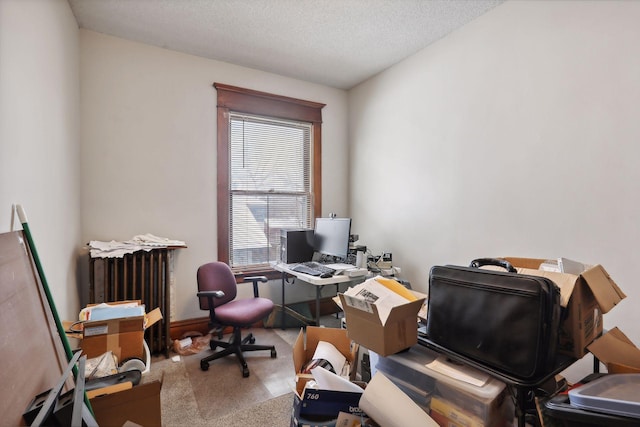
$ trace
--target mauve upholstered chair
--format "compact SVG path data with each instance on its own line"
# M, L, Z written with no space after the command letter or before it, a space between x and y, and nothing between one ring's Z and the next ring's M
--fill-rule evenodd
M250 373L242 352L261 350L270 350L272 359L277 357L275 346L263 345L256 345L254 336L250 333L242 339L241 334L241 329L249 327L263 319L271 313L274 303L269 299L259 297L258 282L267 282L267 278L263 276L246 277L244 281L253 283L254 298L236 299L237 293L237 285L235 277L230 267L222 262L212 262L200 266L197 272L198 295L200 309L210 311L210 329L218 329L217 340L212 337L210 344L211 351L219 347L223 349L202 359L199 365L203 371L208 371L210 361L232 354L236 355L241 364L243 377L248 377ZM233 327L232 338L228 341L220 341L225 327Z

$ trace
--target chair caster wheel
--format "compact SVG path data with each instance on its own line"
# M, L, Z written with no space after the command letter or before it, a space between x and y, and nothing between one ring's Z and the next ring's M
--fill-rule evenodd
M250 373L248 368L247 367L243 367L242 372L243 378L246 378L250 376Z
M204 371L208 371L209 367L209 363L204 361L201 361L200 366L201 370Z
M252 336L249 341L250 344L254 344L256 340L255 337Z
M212 342L210 342L209 345L211 350L215 350L217 347L217 345Z
M277 353L275 349L276 348L272 349L271 350L271 358L275 358L277 357Z

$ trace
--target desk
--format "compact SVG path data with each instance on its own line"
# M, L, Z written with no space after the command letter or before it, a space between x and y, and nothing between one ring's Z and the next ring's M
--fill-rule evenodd
M327 285L337 285L366 278L366 275L356 277L352 277L345 275L337 275L327 278L321 278L298 272L292 270L288 264L280 263L270 263L273 269L282 273L282 306L285 307L285 280L287 275L292 276L301 281L316 287L316 318L315 320L316 326L320 326L320 305L321 289ZM283 309L282 314L282 325L285 326L285 313Z

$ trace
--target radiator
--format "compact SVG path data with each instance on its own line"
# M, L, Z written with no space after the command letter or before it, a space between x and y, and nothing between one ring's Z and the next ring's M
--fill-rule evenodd
M152 354L163 353L166 357L171 344L169 329L170 323L170 279L171 275L170 260L170 249L161 248L148 251L143 250L128 254L121 258L90 258L90 280L89 303L111 302L126 300L140 300L147 312L159 307L163 316L162 320L147 328L145 332L145 339Z

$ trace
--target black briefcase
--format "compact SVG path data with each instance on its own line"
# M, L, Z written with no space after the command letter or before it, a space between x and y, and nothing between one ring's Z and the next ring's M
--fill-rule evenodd
M450 266L433 266L430 272L429 284L428 311L426 329L427 338L438 349L490 371L517 381L527 382L543 377L554 368L561 312L559 287L547 278L519 274L507 261L494 259L479 259L473 261L470 267ZM498 271L477 268L487 264L500 265L510 271Z

